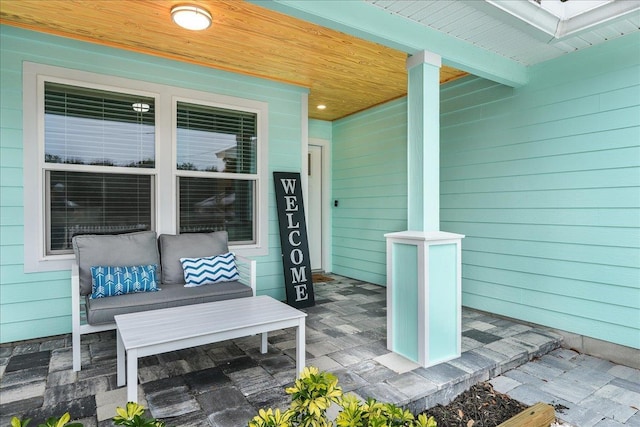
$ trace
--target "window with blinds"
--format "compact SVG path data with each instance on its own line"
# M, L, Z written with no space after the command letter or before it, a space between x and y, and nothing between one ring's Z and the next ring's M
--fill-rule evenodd
M229 232L229 241L235 244L252 243L256 242L255 217L255 183L258 178L257 171L257 113L183 102L177 102L177 127L176 132L179 228L180 233L225 230ZM189 173L185 171L198 171Z
M72 252L71 239L76 234L108 234L151 229L153 225L153 170L155 166L155 125L154 98L45 82L44 103L44 146L46 218L46 251L48 255Z

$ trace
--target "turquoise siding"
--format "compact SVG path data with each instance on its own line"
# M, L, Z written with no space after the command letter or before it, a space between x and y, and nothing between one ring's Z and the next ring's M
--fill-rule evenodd
M332 134L332 122L324 121L320 120L310 119L308 123L309 131L308 129L309 138L323 139L331 142Z
M123 77L269 102L269 180L273 170L300 171L301 147L301 94L304 89L187 64L8 27L0 25L0 77L1 81L0 130L0 341L8 342L71 332L69 271L24 274L23 262L24 224L23 218L22 97L22 62L27 61ZM284 300L283 277L272 181L269 185L269 255L258 259L258 290L260 294L268 294Z
M399 243L394 243L392 253L393 261L393 283L397 285L392 288L392 302L391 312L393 316L392 323L393 351L402 355L418 363L420 354L418 342L419 336L418 323L420 306L418 283L420 279L416 260L418 259L418 246Z
M384 233L407 230L407 158L406 99L401 99L334 122L332 134L332 180L333 200L338 200L340 206L332 208L333 220L332 238L333 268L334 273L386 286L386 248Z
M640 349L640 50L640 35L628 36L539 65L530 70L530 84L514 90L473 76L443 87L441 99L441 229L467 235L463 242L463 304L472 307Z
M428 309L428 357L430 364L433 364L458 357L458 339L461 333L458 323L458 314L459 300L457 284L458 257L456 244L435 244L428 247L429 266L428 276L429 286L429 291L427 299Z

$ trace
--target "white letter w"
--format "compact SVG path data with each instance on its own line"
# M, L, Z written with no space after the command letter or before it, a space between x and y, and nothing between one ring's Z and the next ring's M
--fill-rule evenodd
M281 182L286 194L290 194L294 192L295 188L296 180L294 179L281 179Z

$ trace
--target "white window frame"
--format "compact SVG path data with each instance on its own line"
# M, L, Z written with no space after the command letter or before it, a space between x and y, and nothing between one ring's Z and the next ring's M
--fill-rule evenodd
M257 167L255 218L255 244L233 246L229 249L243 256L259 256L268 254L268 104L264 102L130 79L40 64L25 62L23 66L23 165L24 189L24 272L56 271L70 269L74 254L46 255L45 217L46 212L44 187L45 183L44 144L44 82L48 81L115 92L122 92L154 97L156 101L155 169L143 171L154 176L155 212L155 229L158 234L176 234L177 214L177 150L176 146L177 100L216 106L224 108L255 112L258 120ZM89 167L91 172L116 172L114 167ZM134 173L128 167L126 173Z

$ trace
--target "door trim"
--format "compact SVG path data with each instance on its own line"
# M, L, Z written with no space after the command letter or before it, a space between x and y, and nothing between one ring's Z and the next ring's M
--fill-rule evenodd
M322 270L328 273L332 272L332 232L331 187L331 151L330 141L323 139L309 138L308 145L314 145L322 147L322 192L321 197L322 213L322 266Z

